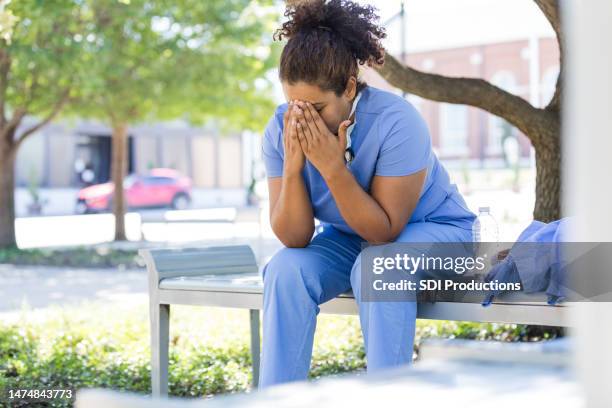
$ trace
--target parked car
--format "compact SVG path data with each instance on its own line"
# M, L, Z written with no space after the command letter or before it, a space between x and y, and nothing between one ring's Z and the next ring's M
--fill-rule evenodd
M192 183L191 179L182 175L174 169L157 168L144 175L130 174L124 181L124 189L128 208L165 207L171 207L175 209L185 209L189 207L191 200L191 191ZM115 187L111 181L103 184L94 185L81 189L78 194L76 212L81 214L95 212L112 211L112 199Z

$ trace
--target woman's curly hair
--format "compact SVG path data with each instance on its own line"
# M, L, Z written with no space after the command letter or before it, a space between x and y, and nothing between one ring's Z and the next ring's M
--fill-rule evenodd
M274 34L274 40L288 39L281 55L279 75L281 80L293 84L300 81L319 85L323 90L333 91L339 96L346 88L350 76L358 77L358 65L383 65L385 52L380 40L386 37L385 29L376 24L379 18L372 6L363 6L349 0L301 0L288 5L284 15L289 18ZM358 91L364 87L365 83L358 81Z

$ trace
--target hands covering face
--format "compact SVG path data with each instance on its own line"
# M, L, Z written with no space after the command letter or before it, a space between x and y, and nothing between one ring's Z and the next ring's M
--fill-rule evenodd
M291 167L292 171L301 163L299 170L303 168L304 155L320 173L325 178L330 176L336 171L344 167L344 154L346 146L347 128L352 124L350 120L342 121L339 127L337 136L330 132L326 125L314 107L309 102L297 101L291 101L285 115L285 138L290 140L291 146L285 140L285 161L292 160L296 161ZM295 151L297 146L302 153L301 160L299 153Z
M290 176L299 174L303 168L305 163L305 155L299 142L296 121L296 114L293 109L293 100L289 105L283 117L284 123L283 138L284 150L285 154L284 161L284 167L283 174Z

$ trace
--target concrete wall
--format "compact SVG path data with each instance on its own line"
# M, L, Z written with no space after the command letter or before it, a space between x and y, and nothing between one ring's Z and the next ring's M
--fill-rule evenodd
M250 175L247 171L247 164L258 158L251 148L243 146L245 138L238 134L228 135L220 135L213 129L193 128L181 123L166 124L162 123L130 127L130 135L133 140L134 170L141 174L146 173L151 167L168 167L173 168L192 178L195 187L204 188L238 189L247 186L250 181ZM76 146L83 139L87 139L82 135L94 135L102 137L110 137L110 130L101 125L87 122L78 122L74 124L51 124L40 132L30 137L21 147L16 165L18 186L25 187L33 177L41 187L58 188L80 187L76 181L74 166Z

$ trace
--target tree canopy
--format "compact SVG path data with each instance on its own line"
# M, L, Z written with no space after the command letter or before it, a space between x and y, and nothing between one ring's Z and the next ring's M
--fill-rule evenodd
M213 119L224 128L262 130L273 107L271 82L265 76L276 61L279 47L272 43L271 35L277 16L272 0L59 0L50 1L19 0L0 4L0 163L0 245L14 245L14 162L19 145L30 135L60 115L93 118L125 133L127 126L140 122L181 118L199 124ZM36 123L28 128L21 126L26 115L36 119ZM120 168L112 178L121 181Z
M89 67L90 79L84 83L83 100L72 108L79 114L99 118L110 123L131 123L152 118L160 120L182 117L198 123L210 118L221 118L237 128L261 128L265 123L261 116L271 108L272 103L269 93L272 85L265 80L265 73L273 64L274 50L264 34L269 31L275 15L265 9L269 2L208 0L153 1L149 0L92 0L84 4L83 10L91 24L91 30L82 37L83 46L93 58Z

